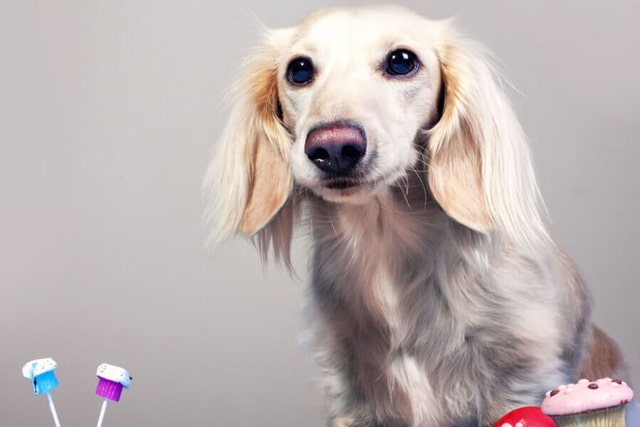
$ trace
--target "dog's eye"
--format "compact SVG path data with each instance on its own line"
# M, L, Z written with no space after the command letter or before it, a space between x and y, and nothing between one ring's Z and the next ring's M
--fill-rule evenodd
M404 49L399 49L389 53L386 62L386 69L387 73L393 76L410 76L416 73L419 67L420 63L416 55L411 51Z
M304 85L309 83L313 80L314 74L314 67L311 59L304 57L297 57L290 62L287 68L287 78L289 82L295 85Z

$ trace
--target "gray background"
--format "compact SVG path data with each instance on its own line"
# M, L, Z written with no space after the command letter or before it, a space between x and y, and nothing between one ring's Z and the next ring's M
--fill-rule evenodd
M28 359L50 356L57 360L60 385L53 394L63 426L95 425L101 400L94 395L97 365L106 362L126 367L135 378L119 403L109 405L104 426L322 426L323 406L308 353L300 344L306 254L297 253L298 279L275 267L263 268L251 244L241 240L229 242L210 255L203 251L200 184L212 147L227 115L220 97L234 77L244 55L257 39L254 14L271 27L290 25L327 1L218 2L214 1L44 1L22 0L0 4L0 328L0 424L8 426L53 426L44 396L34 396L19 370ZM540 184L554 222L556 241L574 256L591 285L596 303L595 320L620 342L633 366L633 380L640 385L640 346L637 329L640 193L638 186L640 112L638 1L404 1L434 19L457 15L460 28L493 48L520 93L511 94L533 147Z

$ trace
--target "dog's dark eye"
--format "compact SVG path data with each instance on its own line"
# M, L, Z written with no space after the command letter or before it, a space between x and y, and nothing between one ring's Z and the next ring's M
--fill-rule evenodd
M313 80L314 74L314 67L311 59L304 57L297 57L290 62L287 69L287 78L289 82L295 85L305 85L309 83Z
M399 49L389 53L386 62L386 69L387 73L393 76L410 76L416 73L419 67L420 63L416 55L411 51L404 49Z

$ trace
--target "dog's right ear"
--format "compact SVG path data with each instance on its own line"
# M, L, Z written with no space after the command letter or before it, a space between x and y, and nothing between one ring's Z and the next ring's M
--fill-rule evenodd
M209 243L214 245L234 233L252 236L264 229L285 206L292 192L293 181L288 160L288 152L292 138L282 124L279 117L277 71L277 50L273 42L275 33L270 33L264 46L248 59L244 67L246 71L235 87L232 110L215 155L208 169L204 184L205 196L208 200L206 219L211 228ZM278 236L267 236L267 241L273 240L275 247ZM282 224L277 224L277 234L282 235ZM266 241L263 232L261 240Z

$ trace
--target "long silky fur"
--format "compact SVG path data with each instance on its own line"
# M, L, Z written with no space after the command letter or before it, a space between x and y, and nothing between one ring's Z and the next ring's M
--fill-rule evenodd
M442 98L438 116L424 121L429 125L416 131L410 155L414 160L394 182L359 203L328 202L286 175L290 163L303 153L304 136L297 135L306 117L289 104L280 106L283 94L282 72L286 49L322 20L359 16L359 11L330 10L313 15L299 26L269 33L263 46L249 62L216 159L208 172L209 220L213 226L212 241L218 241L237 231L253 237L264 256L271 250L288 266L293 231L303 206L312 246L310 300L314 352L327 398L329 425L336 427L436 427L487 426L515 407L540 404L545 392L578 377L582 360L589 360L590 374L617 375L618 355L611 352L611 361L598 367L599 358L584 355L585 346L596 352L594 341L604 333L591 333L589 294L573 264L550 240L545 223L545 210L536 182L527 142L488 55L480 46L456 35L449 22L434 22L390 6L370 19L394 18L429 32L441 72ZM264 197L269 210L250 208L252 197ZM352 98L337 99L344 103L320 111L347 111ZM263 168L278 172L259 176ZM368 29L383 27L373 20ZM367 86L367 96L377 93Z

